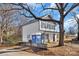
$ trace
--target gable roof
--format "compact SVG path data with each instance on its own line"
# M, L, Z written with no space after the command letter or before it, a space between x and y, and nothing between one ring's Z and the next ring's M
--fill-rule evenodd
M31 20L21 26L27 25L38 21L40 20L33 20L35 19Z
M31 20L21 26L27 25L38 21L39 21L38 19L34 19L32 20ZM51 15L47 15L43 17L41 18L43 19L52 19ZM52 23L57 24L55 22ZM41 21L43 21L43 20L39 20Z

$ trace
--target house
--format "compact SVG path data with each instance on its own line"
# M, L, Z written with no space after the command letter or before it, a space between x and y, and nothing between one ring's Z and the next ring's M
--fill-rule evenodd
M32 35L42 35L43 41L43 43L52 42L54 42L58 40L57 37L56 30L55 32L56 23L47 21L37 20L32 20L22 26L22 41L25 42L29 42L29 40L32 40ZM49 17L50 15L48 15L42 18L47 18L45 19L49 18L50 19L50 17Z

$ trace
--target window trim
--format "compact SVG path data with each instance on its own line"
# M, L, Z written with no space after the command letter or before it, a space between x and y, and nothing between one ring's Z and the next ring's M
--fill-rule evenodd
M46 22L42 21L39 21L40 25L40 30L49 31L55 31L55 26L55 25L51 23L44 21ZM54 28L53 29L49 29L47 26L47 24L51 24L49 25L54 26ZM42 28L42 22L46 24L46 28ZM51 26L51 28L52 28L52 27Z

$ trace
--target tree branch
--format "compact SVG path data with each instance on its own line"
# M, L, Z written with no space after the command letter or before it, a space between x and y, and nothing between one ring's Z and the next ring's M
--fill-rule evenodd
M40 17L36 17L36 15L34 15L34 13L29 9L28 9L21 4L19 4L21 7L27 11L36 19L44 21L50 21L55 22L59 24L61 22L56 20L50 19L43 19Z
M58 11L61 12L61 10L57 3L55 3L57 8L58 8Z
M24 14L19 14L29 18L33 18L33 16L28 16Z
M7 11L18 10L24 10L21 8L13 8L9 9L4 9L0 10L1 11Z
M66 3L64 7L64 10L68 5L68 3Z
M53 10L59 10L56 8L45 8L44 10L50 9Z
M76 7L79 6L79 3L77 3L77 4L71 7L64 15L64 17L71 11Z

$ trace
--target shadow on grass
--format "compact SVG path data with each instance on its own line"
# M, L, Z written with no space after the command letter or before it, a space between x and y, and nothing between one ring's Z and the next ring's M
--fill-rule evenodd
M49 50L47 48L43 48L35 47L30 47L29 49L21 50L24 51L29 52L27 51L32 52L37 52L45 50Z
M72 40L72 42L70 43L75 44L79 44L79 40Z
M33 50L31 51L36 52L45 50L49 50L46 48L38 48L36 47L31 49Z
M57 47L62 47L58 45L55 46L53 46L54 48Z

